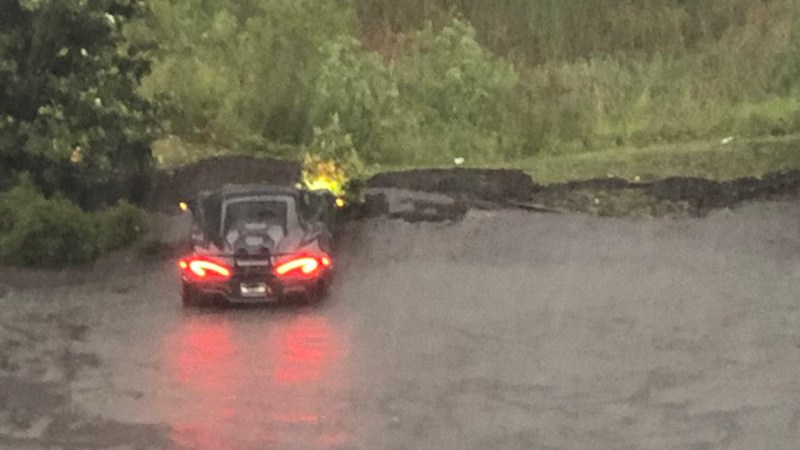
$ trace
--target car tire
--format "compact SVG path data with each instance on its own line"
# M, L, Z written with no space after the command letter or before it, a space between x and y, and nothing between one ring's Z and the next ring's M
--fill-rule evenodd
M327 297L329 288L328 284L330 284L325 280L320 280L314 287L306 293L305 299L308 304L316 304L320 303Z
M201 294L198 292L187 283L183 283L181 293L182 303L184 307L195 307L202 306L203 303Z

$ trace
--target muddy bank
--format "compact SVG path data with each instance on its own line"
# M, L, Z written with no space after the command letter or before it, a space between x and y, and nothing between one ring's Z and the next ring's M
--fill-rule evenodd
M661 201L685 202L698 212L706 212L713 209L729 207L746 200L772 199L787 195L796 195L800 190L800 170L779 173L771 173L759 178L750 177L719 182L700 178L684 177L672 177L652 182L639 183L617 178L599 179L564 183L547 186L539 195L557 195L572 191L589 190L603 191L630 190L639 191Z
M625 215L629 212L644 211L649 215L702 215L714 209L730 207L747 200L767 200L800 194L800 170L769 174L759 178L745 178L721 182L699 178L673 177L652 182L631 182L618 178L609 178L561 183L542 186L536 183L525 173L519 170L433 169L379 174L369 180L368 185L374 188L397 188L415 191L446 193L460 199L478 199L508 206L520 205L526 202L546 208L584 211L605 215Z
M368 180L368 187L389 188L398 188L416 191L445 193L454 195L471 197L490 201L501 202L508 200L527 200L534 193L542 188L527 175L523 171L507 169L429 169L382 173L375 176Z
M378 174L367 180L367 204L353 214L354 218L388 214L413 221L446 220L460 217L470 208L524 207L537 210L565 210L612 216L633 215L663 216L667 215L698 216L715 209L730 207L747 200L775 199L800 194L800 170L769 174L759 178L745 178L721 182L699 178L675 177L649 182L631 182L616 177L540 185L519 169L454 169L422 169ZM155 175L144 204L149 210L173 213L177 202L205 189L212 189L227 183L263 183L291 185L300 181L301 166L298 161L258 158L247 156L231 156L209 159L168 171L161 171ZM386 189L444 194L455 202L412 201L412 210L390 212L384 193Z

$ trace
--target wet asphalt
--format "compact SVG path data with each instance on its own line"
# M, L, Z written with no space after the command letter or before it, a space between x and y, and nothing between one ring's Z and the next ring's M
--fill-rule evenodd
M1 448L347 449L797 449L800 442L800 202L755 203L700 219L602 219L579 215L532 214L514 211L471 211L459 222L421 223L374 219L348 225L341 241L330 298L318 305L293 304L227 309L185 309L180 306L177 271L172 260L162 260L96 269L109 271L103 278L60 288L31 287L13 292L0 301L6 309L35 302L69 317L73 338L41 331L44 341L70 339L67 356L83 355L85 362L67 371L33 371L27 376L63 393L71 424L56 431L60 419L46 420L40 433L0 432ZM13 317L35 329L59 320L32 315L29 309ZM34 364L37 355L20 349L20 360ZM8 369L11 379L19 380L25 371ZM62 359L38 361L43 366L63 364Z

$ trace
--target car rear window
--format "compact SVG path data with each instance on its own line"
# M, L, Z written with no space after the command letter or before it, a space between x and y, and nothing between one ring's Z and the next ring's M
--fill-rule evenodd
M287 224L287 202L279 200L255 199L250 200L237 200L226 203L223 220L223 235L226 235L230 229L241 223L264 223L278 225L286 232Z

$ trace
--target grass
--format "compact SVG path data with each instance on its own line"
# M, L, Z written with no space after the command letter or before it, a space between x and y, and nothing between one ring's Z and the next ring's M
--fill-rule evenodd
M734 140L726 145L719 142L695 142L683 144L669 144L640 148L618 148L578 154L539 156L509 165L526 171L536 181L544 184L612 176L633 180L637 177L643 181L676 176L698 177L719 180L725 180L751 176L758 177L770 172L777 172L800 168L800 135L743 140Z

